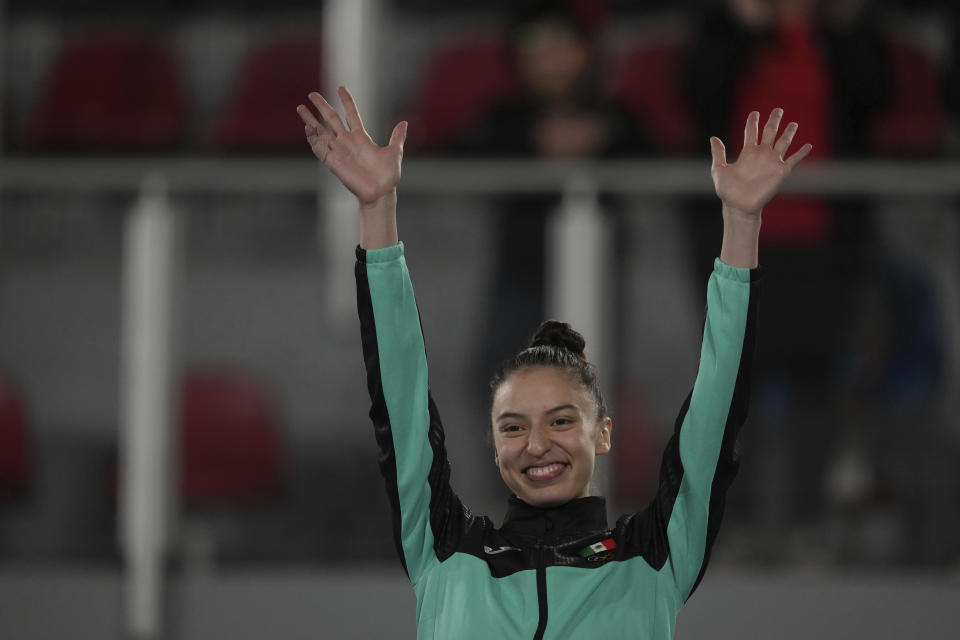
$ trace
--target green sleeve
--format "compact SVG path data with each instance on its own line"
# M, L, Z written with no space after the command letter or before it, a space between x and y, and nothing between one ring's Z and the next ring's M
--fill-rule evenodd
M449 471L440 419L429 392L426 353L413 288L405 260L403 243L371 252L358 249L356 270L360 321L368 388L372 402L370 412L380 453L379 461L392 509L395 544L405 569L414 585L430 566L438 561L438 539L447 544L457 530L456 523L464 510L449 486Z

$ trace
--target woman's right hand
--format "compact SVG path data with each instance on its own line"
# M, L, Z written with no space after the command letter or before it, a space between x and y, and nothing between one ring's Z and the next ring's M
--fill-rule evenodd
M305 134L314 154L358 199L362 209L375 207L386 198L395 198L395 190L400 178L403 147L408 127L405 121L396 125L392 132L388 145L384 147L378 146L365 131L353 97L346 88L341 86L337 91L344 108L347 127L337 113L318 92L309 93L308 98L319 114L320 120L310 108L302 104L296 108L305 125Z

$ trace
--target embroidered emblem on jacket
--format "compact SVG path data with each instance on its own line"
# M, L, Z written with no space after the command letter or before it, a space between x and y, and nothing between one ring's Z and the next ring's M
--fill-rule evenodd
M587 546L580 550L579 553L582 557L589 560L593 560L596 555L615 549L617 545L612 537L604 540ZM609 558L609 553L605 555Z

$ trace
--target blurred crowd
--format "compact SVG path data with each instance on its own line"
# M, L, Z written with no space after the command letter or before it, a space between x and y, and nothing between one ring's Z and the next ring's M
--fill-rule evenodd
M381 79L385 118L410 120L407 156L567 158L707 158L707 137L720 136L734 156L747 112L784 107L787 120L800 122L799 141L814 143L811 164L850 159L947 160L960 154L960 12L954 4L856 0L720 0L669 4L564 0L470 3L398 0L388 6L382 45L396 49ZM750 423L744 434L744 463L729 505L728 555L742 561L954 567L960 563L960 437L951 408L949 346L956 341L941 287L960 278L926 253L942 226L941 206L957 234L957 199L944 203L883 203L864 197L781 196L764 211L760 261L767 273ZM69 21L54 2L7 2L3 144L6 156L166 155L304 155L307 149L293 108L323 82L318 3L211 3L155 2L142 12L111 12L110 2L74 3ZM485 312L469 372L479 390L497 360L517 346L545 314L546 225L560 195L498 196L490 222L493 249L491 281L498 305ZM221 478L200 473L183 482L196 503L241 504L273 495L282 479L272 434L281 428L252 389L205 379L193 380L184 421L219 423L217 398L234 392L256 415L243 427L250 437L235 447L235 464L248 468L240 487L221 488ZM29 408L10 379L0 391L0 422L6 425L0 438L0 519L30 499ZM720 245L717 201L690 196L676 206L697 292ZM627 466L666 438L628 398L619 400L630 429L650 429L647 438L625 439L613 464ZM615 473L613 502L636 507L650 486L632 486L629 476ZM623 230L626 203L615 194L603 194L601 202L616 230ZM227 424L194 440L200 460L232 433ZM623 261L633 248L620 241L615 259Z
M380 81L384 114L412 120L410 149L419 153L468 152L578 156L701 154L705 134L728 137L739 129L743 109L785 103L804 125L821 158L875 155L926 157L957 151L947 123L956 115L957 10L950 4L868 1L699 0L665 10L656 3L565 2L554 11L533 0L515 3L434 3L424 0L381 2L387 16L378 53L396 67ZM4 145L8 153L66 152L181 153L300 153L300 131L289 132L287 106L322 82L319 2L192 2L189 9L172 0L138 3L138 10L116 10L108 0L67 3L48 1L6 4ZM825 215L806 215L807 235L824 226Z

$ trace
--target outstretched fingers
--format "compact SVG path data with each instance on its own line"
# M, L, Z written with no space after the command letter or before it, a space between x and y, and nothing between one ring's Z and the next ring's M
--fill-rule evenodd
M766 145L774 144L779 129L783 114L783 108L776 108L771 111L762 134L761 144Z
M806 157L812 149L812 145L806 144L789 157L784 158L794 139L799 125L795 122L790 122L783 131L779 138L777 137L784 112L782 108L776 108L771 111L762 133L762 137L758 142L758 134L759 112L753 111L748 115L744 132L744 149L753 145L772 145L773 149L781 160L791 169ZM717 167L717 154L714 150L714 166ZM712 148L714 145L713 140L711 140Z
M352 94L343 86L338 87L338 95L343 105L347 124L351 131L363 129L363 123Z
M337 136L343 134L346 130L340 117L330 104L318 92L311 92L308 96L311 102L317 109L325 125Z
M791 144L798 129L798 124L795 122L790 122L779 139L778 139L773 148L781 159L785 157L785 155Z
M399 146L401 154L403 150L403 145L406 139L407 135L408 124L407 121L402 121L395 126L391 134L388 146L393 147Z
M744 132L744 149L751 145L756 145L758 140L758 132L759 112L753 111L748 115Z
M311 110L303 104L297 105L297 113L301 118L305 125L305 130L308 135L313 135L319 132L323 129L323 125L319 122Z
M711 137L710 142L712 158L712 170L715 170L726 165L726 153L725 146L719 138L715 137Z
M792 169L809 154L813 147L810 143L804 145L797 151L783 161Z
M325 162L331 146L334 136L333 132L326 126L318 120L312 110L308 107L302 104L297 106L297 112L304 123L304 131L311 149L317 158Z

